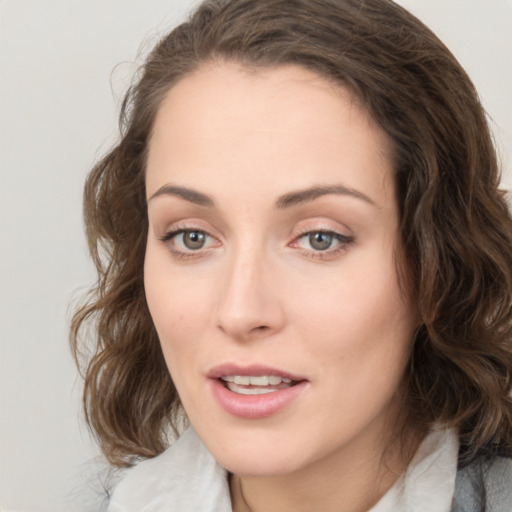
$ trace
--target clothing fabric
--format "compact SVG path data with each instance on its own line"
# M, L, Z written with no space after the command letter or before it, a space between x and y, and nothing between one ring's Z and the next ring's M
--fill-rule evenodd
M510 459L498 458L490 462L477 461L464 469L457 471L458 438L452 430L435 429L424 439L407 471L369 512L512 512L512 463ZM193 428L189 428L171 447L157 457L143 461L129 471L116 487L108 508L108 512L232 512L227 473L215 460L200 440Z
M454 499L451 512L512 512L512 458L497 457L491 460L481 459L458 471L456 481Z
M173 445L157 457L143 461L133 468L115 488L107 512L231 512L231 503L226 470L219 465L200 440L193 428L188 428Z
M454 494L457 468L457 459L459 447L458 438L453 430L435 429L423 440L406 472L369 512L449 512Z

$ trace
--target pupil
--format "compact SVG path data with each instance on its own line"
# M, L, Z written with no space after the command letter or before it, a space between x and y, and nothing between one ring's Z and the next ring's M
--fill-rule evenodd
M193 232L186 232L183 240L185 246L189 249L198 249L202 248L205 242L205 237L204 233L192 231Z
M309 241L312 248L316 250L325 250L330 247L332 243L333 235L327 233L319 232L309 234Z

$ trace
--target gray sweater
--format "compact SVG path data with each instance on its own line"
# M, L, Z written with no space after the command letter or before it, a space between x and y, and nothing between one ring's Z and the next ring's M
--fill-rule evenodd
M457 473L454 499L451 512L512 512L512 459L497 457L491 461L479 459L463 469L459 469Z

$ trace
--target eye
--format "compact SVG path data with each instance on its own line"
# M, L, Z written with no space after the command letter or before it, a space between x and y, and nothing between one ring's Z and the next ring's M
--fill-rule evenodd
M178 235L178 241L179 239L185 248L192 250L197 250L203 248L207 240L207 236L206 233L199 231L184 231Z
M346 250L347 246L353 241L353 238L333 231L325 230L315 230L306 232L297 237L291 245L292 246L303 250L307 256L322 258L336 255L341 251Z
M324 251L330 248L333 242L334 238L334 233L324 232L321 231L317 232L313 232L306 235L309 245L315 250L320 251Z
M193 229L179 228L179 229L168 231L161 239L161 241L167 244L170 251L174 254L180 256L188 256L192 253L207 249L211 246L215 245L215 238L204 231L197 229Z

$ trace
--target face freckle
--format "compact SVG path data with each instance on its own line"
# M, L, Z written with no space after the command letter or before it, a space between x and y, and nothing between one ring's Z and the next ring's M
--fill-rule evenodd
M149 149L147 175L149 230L145 262L145 286L148 305L159 336L166 362L190 421L212 454L229 470L243 475L272 475L298 472L349 454L353 457L383 440L400 407L399 391L411 348L415 324L415 308L401 291L394 261L399 242L399 218L394 189L390 141L347 90L334 86L311 72L292 66L248 72L238 65L227 63L204 67L179 82L169 92L159 109Z

